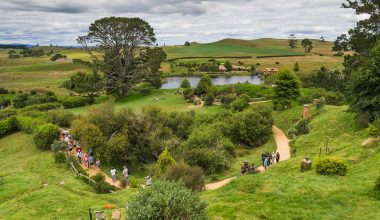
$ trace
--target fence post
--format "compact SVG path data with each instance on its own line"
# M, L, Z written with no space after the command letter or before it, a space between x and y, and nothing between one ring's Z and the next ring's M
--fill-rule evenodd
M92 220L92 210L93 209L89 208L89 214L90 220Z

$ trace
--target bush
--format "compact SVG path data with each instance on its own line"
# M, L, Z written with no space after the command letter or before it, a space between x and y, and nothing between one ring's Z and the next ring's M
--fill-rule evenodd
M67 56L66 55L58 54L54 54L54 56L50 58L51 61L55 61L62 58L66 58Z
M191 85L188 79L184 78L186 79L182 79L184 80L182 81L180 87L184 89L188 89L191 88Z
M51 148L53 152L57 152L67 150L68 148L68 144L66 142L62 141L54 140L53 144L51 144Z
M230 107L231 103L237 98L232 94L227 94L229 95L223 95L221 98L222 107L228 109L231 107L231 105Z
M371 123L366 130L369 136L376 137L378 137L380 132L379 131L379 130L375 125Z
M27 106L27 102L29 98L29 94L19 94L15 96L12 101L13 102L13 106L16 108L22 108L26 106Z
M75 118L75 115L71 112L64 110L53 110L48 112L49 120L52 123L57 125L61 127L70 127L71 123Z
M95 192L101 194L110 193L110 192L115 190L116 188L105 181L105 177L103 174L99 173L91 177L96 183L92 183L92 186Z
M188 100L192 98L191 97L194 95L194 89L190 88L186 89L183 91L184 98Z
M210 90L212 86L212 81L210 77L206 74L203 74L197 86L196 92L198 95L202 95L208 93Z
M20 109L20 112L35 111L47 111L49 110L61 108L63 106L59 103L44 103L42 104L32 105L24 107L25 108Z
M326 102L326 99L323 97L319 98L316 102L316 106L317 110L321 110L324 106Z
M300 119L302 120L298 121L295 127L296 135L301 135L310 133L310 131L309 120L307 119Z
M0 87L0 94L8 94L9 92L7 89Z
M50 124L46 124L40 126L37 131L33 137L34 142L38 148L42 150L46 150L50 149L51 145L53 144L54 140L58 139L60 134L60 129L56 125Z
M326 158L321 160L317 163L316 168L317 173L321 174L322 175L336 175L345 176L347 173L348 169L346 164L341 160L337 158Z
M236 111L243 111L247 106L248 108L248 102L247 102L244 100L240 98L239 98L235 100L231 103L231 108Z
M185 188L181 184L173 182L165 182L157 181L152 184L152 186L140 191L132 200L129 204L129 208L127 214L129 219L177 219L186 220L199 219L197 220L207 219L207 214L206 210L207 204L201 200L199 196L190 190Z
M191 167L188 165L184 163L178 163L173 165L166 171L166 172L163 177L164 180L171 181L178 181L182 182L185 186L193 191L200 191L204 189L205 183L204 174L203 169L197 166Z
M45 94L36 94L34 95L28 96L27 103L25 104L30 105L35 105L39 104L48 103L57 102L57 98L54 96L49 96Z
M215 99L214 95L212 93L208 93L205 98L205 105L208 106L212 105Z
M378 177L375 183L375 188L374 186L375 191L380 193L380 177Z
M4 136L18 130L18 122L16 118L14 117L13 117L3 120L0 121L0 137Z
M46 123L45 121L39 118L35 118L24 116L17 116L18 125L20 130L26 133L31 134L37 131L39 126L40 126Z
M6 98L0 98L0 109L7 107L11 105L11 100Z
M313 98L309 96L303 96L299 98L298 101L300 105L312 103L313 102Z
M174 164L176 163L176 162L172 156L167 149L166 147L165 150L160 154L158 159L157 162L157 167L158 175L161 175L165 173L168 168L169 167Z
M138 179L136 177L130 176L129 179L129 187L132 188L138 188L140 187Z
M5 119L12 116L16 115L18 111L14 109L2 109L4 110L0 110L0 120Z
M326 99L326 104L331 105L335 105L339 106L344 104L345 102L345 96L340 92L328 92L325 97Z
M71 108L80 107L93 104L95 103L95 101L93 97L74 96L69 96L61 99L60 101L64 107L65 108Z
M64 163L66 162L66 158L65 153L61 151L58 151L54 153L54 159L56 163Z

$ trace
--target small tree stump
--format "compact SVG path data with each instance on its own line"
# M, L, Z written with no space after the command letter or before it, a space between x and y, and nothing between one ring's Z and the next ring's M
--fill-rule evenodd
M301 165L300 169L301 167L301 172L305 172L311 170L312 166L312 162L311 160L307 160L305 159L301 161Z

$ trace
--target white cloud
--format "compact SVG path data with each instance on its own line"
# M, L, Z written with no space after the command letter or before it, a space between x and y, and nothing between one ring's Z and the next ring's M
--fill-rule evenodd
M0 4L0 43L34 43L45 44L76 45L75 38L86 31L90 23L97 19L108 16L136 16L145 19L154 27L159 43L173 44L182 43L187 40L192 41L206 42L213 41L228 37L251 39L263 37L271 37L284 38L293 33L300 37L318 38L322 36L331 40L355 25L359 18L352 10L341 8L341 3L345 0L321 0L317 1L305 0L236 0L232 1L224 0L119 0L110 1L105 0L9 0Z

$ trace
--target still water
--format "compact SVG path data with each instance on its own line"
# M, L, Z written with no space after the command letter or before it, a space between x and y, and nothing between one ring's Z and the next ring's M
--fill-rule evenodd
M212 79L212 84L215 85L221 85L232 84L243 83L247 82L251 84L261 84L264 82L257 76L218 76L210 78ZM200 76L180 76L178 77L168 77L164 79L165 81L163 85L160 87L163 89L170 89L179 88L181 83L183 79L187 78L189 81L192 87L195 88L200 80Z

